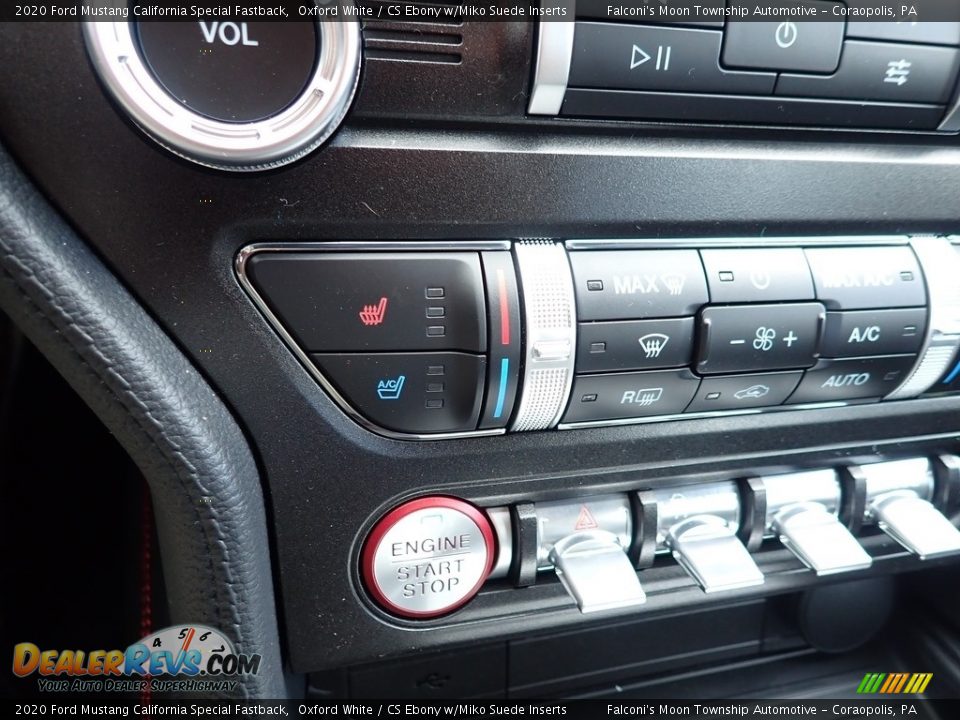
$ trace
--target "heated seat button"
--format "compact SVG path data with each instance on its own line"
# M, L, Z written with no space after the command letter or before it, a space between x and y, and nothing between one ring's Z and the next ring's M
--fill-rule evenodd
M577 339L578 345L576 365L577 372L599 372L617 370L632 370L680 367L690 364L693 348L694 319L691 317L657 320L579 323Z
M569 253L574 278L578 317L582 321L675 317L695 314L708 300L707 288L699 255L695 250L627 250L623 251L577 251Z
M311 357L350 405L375 424L386 429L407 433L434 433L476 430L482 399L486 362L483 356L452 353L316 354Z
M451 612L472 599L491 572L497 551L494 529L488 517L480 510L467 502L454 498L435 496L412 500L392 510L377 522L364 544L361 559L361 573L368 592L380 607L397 616L412 619L432 618Z
M728 67L821 73L831 73L837 68L843 43L844 25L843 21L835 22L761 22L729 21L726 27L723 54L723 64ZM801 5L827 17L838 4L828 2L806 2Z
M695 394L700 380L687 370L606 374L602 375L582 375L575 378L570 400L563 422L568 423L676 414L683 411Z
M811 300L815 298L813 286L803 251L798 248L779 248L775 249L725 249L701 251L712 303L763 302L798 300Z
M300 96L312 74L319 52L316 22L238 22L222 20L192 22L140 22L136 24L141 52L151 72L172 97L195 112L225 122L254 122L279 114Z
M686 412L695 412L726 411L778 405L784 402L796 388L802 376L802 371L791 372L711 377L704 378L694 400L687 408Z
M763 94L772 93L776 75L772 73L730 72L721 68L719 63L722 35L719 31L688 28L612 23L576 22L569 83L571 87L635 90L655 90Z
M882 397L896 389L906 378L916 360L914 354L838 360L820 360L815 367L807 371L798 388L786 404L829 402L863 398Z
M922 274L915 256L909 246L887 247L809 248L804 250L812 273L817 296L830 310L837 310L925 306L926 296Z
M828 312L820 354L827 357L858 357L872 355L885 355L917 352L923 342L928 312L923 308L848 312Z
M713 374L811 367L816 362L818 341L825 317L824 307L818 303L774 305L717 306L705 308L701 316L701 337L697 367L700 374Z
M781 74L776 87L776 94L796 97L837 98L852 100L882 100L894 102L932 103L941 104L948 102L952 94L960 61L960 49L946 47L868 42L849 40L844 43L840 66L834 74L828 76Z
M479 255L471 252L447 253L388 252L380 253L257 253L247 262L251 280L278 318L305 350L316 352L340 352L426 350L460 350L483 353L487 346L485 297Z

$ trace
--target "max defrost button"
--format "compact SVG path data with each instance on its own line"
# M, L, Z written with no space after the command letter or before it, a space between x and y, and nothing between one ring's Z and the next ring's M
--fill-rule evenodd
M380 607L396 616L412 619L426 619L443 615L460 607L474 597L491 572L496 554L495 534L489 519L482 511L464 501L447 497L425 497L408 502L392 510L375 525L364 546L361 558L361 574L367 590Z
M692 315L708 301L707 289L699 254L694 250L578 251L569 253L574 279L579 321L656 318Z

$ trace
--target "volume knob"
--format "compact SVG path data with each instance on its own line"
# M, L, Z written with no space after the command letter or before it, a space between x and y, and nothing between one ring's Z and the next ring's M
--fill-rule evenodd
M248 22L222 17L193 21L83 22L88 49L94 65L110 93L139 126L167 149L200 164L230 170L251 171L288 164L319 146L336 130L348 109L357 85L361 58L361 41L358 21L343 19L342 14L337 20Z

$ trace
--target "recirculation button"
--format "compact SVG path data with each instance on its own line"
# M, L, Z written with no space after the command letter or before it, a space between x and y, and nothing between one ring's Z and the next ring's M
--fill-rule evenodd
M409 501L390 511L375 525L364 546L361 559L362 579L370 595L381 608L396 616L409 619L427 619L453 612L473 598L491 573L497 552L494 529L489 519L481 510L462 500L439 495Z

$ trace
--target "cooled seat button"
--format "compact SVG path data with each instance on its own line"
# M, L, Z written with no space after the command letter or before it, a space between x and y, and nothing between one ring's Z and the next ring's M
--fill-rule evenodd
M418 433L462 432L476 429L480 412L486 364L484 357L462 353L385 353L381 354L313 354L312 359L331 380L348 402L378 426L399 432Z
M392 614L405 618L424 619L440 616L459 608L475 595L491 572L496 554L495 534L489 519L477 508L464 501L447 497L427 497L408 502L392 510L375 525L364 546L361 559L361 573L365 586L377 604Z

